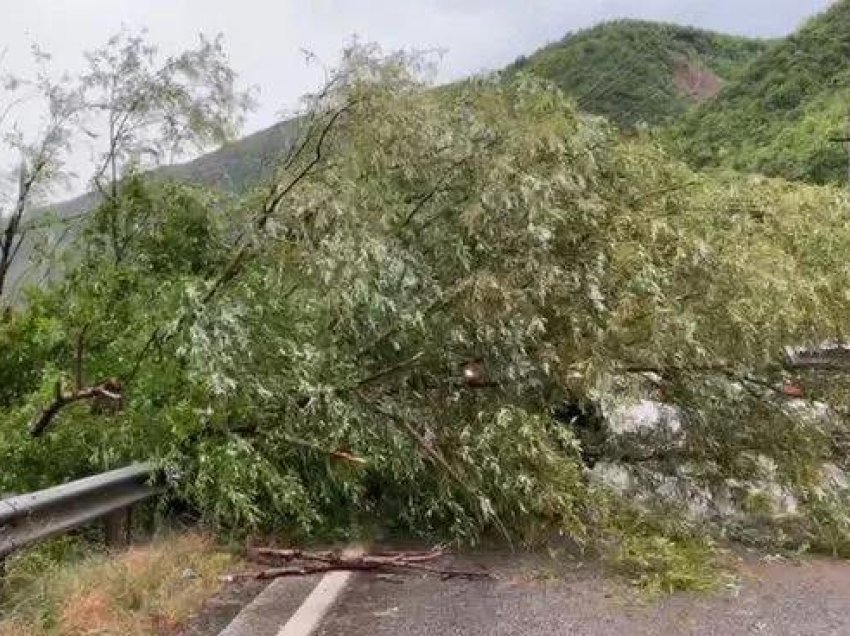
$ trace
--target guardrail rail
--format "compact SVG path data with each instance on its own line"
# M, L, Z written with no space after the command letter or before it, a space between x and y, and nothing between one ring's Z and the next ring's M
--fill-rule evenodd
M125 545L130 539L130 511L133 506L160 493L163 489L150 485L155 470L151 464L136 464L32 493L15 496L0 500L0 588L3 580L5 557L27 546L81 527L99 519L105 519L106 541L109 546Z

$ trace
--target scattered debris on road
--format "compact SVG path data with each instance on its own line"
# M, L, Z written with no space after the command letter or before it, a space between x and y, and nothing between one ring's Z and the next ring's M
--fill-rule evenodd
M492 574L486 570L462 570L438 567L430 564L448 554L442 547L436 547L428 551L380 551L368 554L350 555L335 551L309 551L297 549L284 549L261 547L249 550L248 556L249 560L271 566L261 570L236 574L228 578L237 579L249 578L263 580L285 577L303 576L334 571L367 571L389 574L407 571L432 574L444 580L457 578L472 579L485 579L492 578Z

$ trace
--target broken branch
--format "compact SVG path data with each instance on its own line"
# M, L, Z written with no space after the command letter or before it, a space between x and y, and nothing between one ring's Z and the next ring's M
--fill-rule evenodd
M56 417L62 409L77 402L101 398L105 398L118 404L122 399L122 395L114 390L114 382L106 381L95 386L76 389L71 393L62 392L61 381L56 382L54 400L46 407L42 408L34 418L29 428L30 436L34 438L39 437L50 427Z
M302 576L333 571L367 571L384 573L410 570L437 575L444 579L456 578L479 579L493 578L487 570L469 570L447 569L426 565L426 563L445 556L443 549L438 547L426 552L383 552L361 555L345 555L330 551L320 551L316 552L291 549L255 548L250 553L253 558L262 560L275 559L287 564L268 568L255 572L238 574L235 578L252 578L262 580L296 576Z

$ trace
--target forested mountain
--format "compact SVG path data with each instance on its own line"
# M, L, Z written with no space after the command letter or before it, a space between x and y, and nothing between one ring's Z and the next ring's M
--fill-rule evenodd
M622 19L568 35L560 41L545 47L528 57L519 58L507 71L511 73L521 69L551 80L575 99L583 110L602 115L625 127L646 123L653 125L664 124L683 114L695 104L711 99L727 84L741 77L749 63L771 46L767 41L723 35L689 27Z
M724 35L688 27L631 20L620 20L568 35L562 40L518 60L504 71L509 76L521 69L552 81L576 100L583 110L605 116L622 125L629 126L640 123L660 124L715 95L725 83L740 77L749 63L770 45L765 41ZM239 193L254 183L270 166L271 161L291 140L295 134L293 122L285 121L260 131L187 163L162 169L158 172L164 177L217 186ZM60 206L59 216L72 215L90 207L91 198L81 197Z
M829 141L831 137L843 136L850 97L850 0L841 0L821 15L812 19L800 30L763 54L713 100L685 116L682 123L674 127L671 135L682 156L687 158L697 167L718 166L819 183L839 182L846 178L847 158L841 144Z
M661 124L715 95L723 85L742 76L747 65L770 46L766 41L723 35L688 27L631 20L620 20L568 35L560 41L545 47L527 57L522 57L504 71L508 77L521 69L552 81L574 98L583 110L605 116L625 127L640 123ZM157 170L161 176L242 192L253 183L270 167L271 160L294 138L294 124L285 120L187 163ZM86 195L55 206L54 211L58 217L72 216L90 208L94 198Z
M297 135L297 120L287 120L223 146L217 150L201 156L192 161L156 169L155 175L162 178L185 181L202 185L217 187L232 192L241 193L254 184L273 166L276 159L288 146ZM94 195L88 194L68 201L54 207L53 211L60 217L69 217L89 209L95 200Z

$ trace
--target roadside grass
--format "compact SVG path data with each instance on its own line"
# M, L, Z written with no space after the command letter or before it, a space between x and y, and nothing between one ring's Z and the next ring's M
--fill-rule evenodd
M0 636L145 636L177 634L188 619L222 588L221 575L237 566L237 559L208 536L196 533L169 535L119 553L100 553L79 557L79 548L71 546L67 551L71 556L59 560L38 552L23 557L11 565L0 617Z
M695 539L684 539L674 540L661 535L624 537L615 551L607 560L615 572L625 577L644 593L651 597L678 592L709 592L717 589L730 579L731 573L723 567L717 553L709 542Z

